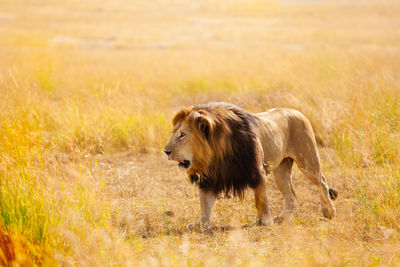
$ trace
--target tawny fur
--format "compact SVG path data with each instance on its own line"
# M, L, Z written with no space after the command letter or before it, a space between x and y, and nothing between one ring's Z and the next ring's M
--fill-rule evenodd
M177 113L173 119L174 133L165 149L172 151L171 159L179 161L186 160L182 155L190 155L191 164L187 172L192 182L198 184L201 190L205 192L212 191L215 195L223 191L241 196L246 188L253 188L256 196L256 204L260 219L262 223L269 218L266 196L265 175L272 172L276 182L285 199L285 206L278 220L285 219L291 215L295 205L295 197L291 179L291 173L292 163L295 162L299 168L319 189L323 215L328 218L332 218L335 214L335 209L331 200L336 198L337 194L332 194L333 190L328 188L326 180L321 171L320 162L314 133L310 123L299 111L283 108L273 109L262 113L252 114L231 104L225 103L212 103L183 109ZM176 137L183 131L188 135L183 141Z

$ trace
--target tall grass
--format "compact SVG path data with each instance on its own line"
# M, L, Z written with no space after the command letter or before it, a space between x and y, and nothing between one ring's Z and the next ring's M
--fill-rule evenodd
M12 237L15 237L17 243L16 252L19 261L25 262L33 259L33 263L45 262L48 260L43 258L46 254L51 252L51 246L54 245L53 240L49 239L49 227L56 227L59 217L56 207L56 203L48 202L50 195L43 188L46 184L46 172L44 164L44 150L43 143L40 137L40 129L37 121L32 118L32 114L19 110L21 111L14 111L13 117L1 117L0 139L2 143L0 147L0 160L1 164L0 175L0 223L3 231ZM35 245L40 243L40 247ZM24 255L29 258L23 258ZM18 109L21 107L13 107Z
M335 3L314 4L280 1L204 1L195 5L178 1L174 7L161 1L145 3L119 1L100 4L96 1L55 3L44 1L40 7L15 1L1 2L0 22L13 20L0 34L0 117L0 264L41 265L187 266L226 265L322 265L326 266L397 264L400 226L400 93L397 18L399 3L368 1L368 5ZM317 134L323 165L329 184L338 188L341 197L336 201L337 219L328 222L321 220L314 188L294 169L298 208L293 221L271 228L253 227L254 204L250 194L243 201L220 199L213 218L217 228L206 234L187 231L186 225L195 220L199 210L197 193L161 154L171 132L170 118L179 107L209 101L229 101L255 113L279 106L297 108L309 118ZM272 211L278 214L280 196L271 181L269 189ZM43 25L58 25L43 31ZM359 31L364 24L368 26L369 31ZM78 13L71 16L71 7Z

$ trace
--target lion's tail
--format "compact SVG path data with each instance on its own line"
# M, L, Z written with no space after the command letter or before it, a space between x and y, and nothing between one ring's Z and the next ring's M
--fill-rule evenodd
M329 188L329 195L331 199L332 200L336 200L338 196L338 191L334 188Z

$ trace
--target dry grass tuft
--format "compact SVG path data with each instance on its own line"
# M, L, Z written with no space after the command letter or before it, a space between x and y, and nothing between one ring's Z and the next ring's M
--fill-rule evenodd
M0 264L5 266L64 265L103 266L207 266L211 265L282 266L295 265L318 266L399 266L400 224L400 36L398 21L400 5L397 1L292 1L288 0L262 1L138 1L17 1L5 0L0 3L0 249ZM213 215L214 230L205 233L191 232L185 227L199 215L198 193L176 169L176 164L167 161L161 151L170 134L172 114L182 106L209 101L228 101L254 112L278 106L297 108L309 117L317 133L324 170L330 185L338 189L337 218L331 221L322 219L315 188L295 169L294 184L297 195L297 209L293 221L267 228L254 226L255 212L252 195L247 194L244 199L219 199ZM274 215L282 208L282 199L273 182L269 181L269 197Z

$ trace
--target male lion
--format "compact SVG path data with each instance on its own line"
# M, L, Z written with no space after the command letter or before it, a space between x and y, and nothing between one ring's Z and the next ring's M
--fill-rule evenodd
M211 214L217 195L222 192L229 193L242 197L246 188L251 186L255 195L255 203L258 213L257 223L263 225L271 225L275 222L280 222L291 217L295 204L295 195L293 190L291 172L294 161L301 171L318 187L323 215L330 219L334 217L336 211L332 202L337 196L337 190L328 187L326 180L321 171L320 160L312 127L310 123L303 114L296 110L283 108L269 110L263 113L252 114L234 105L226 103L210 103L181 109L174 117L172 136L164 150L170 160L174 160L178 162L179 167L186 169L191 182L199 186L201 214L196 226L209 226L211 222ZM280 215L272 220L268 207L266 191L266 174L271 172L274 174L275 181L285 200L285 205Z

